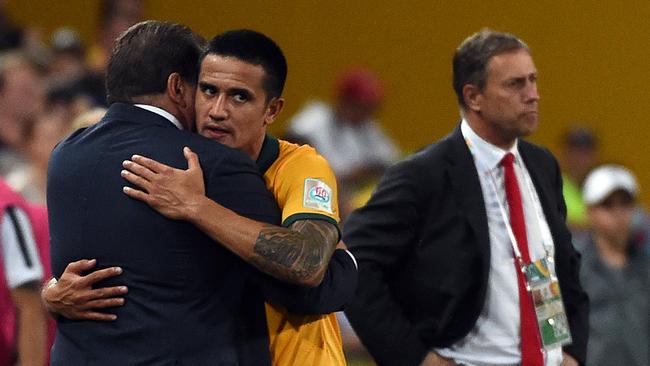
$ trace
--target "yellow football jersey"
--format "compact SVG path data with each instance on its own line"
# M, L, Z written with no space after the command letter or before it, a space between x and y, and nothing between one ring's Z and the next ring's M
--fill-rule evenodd
M257 162L264 177L268 188L274 196L282 213L282 225L286 227L298 220L305 219L327 220L338 226L339 217L336 179L327 161L308 145L301 146L267 136ZM273 366L333 366L346 365L339 326L335 314L309 316L289 314L283 307L266 303L266 312L272 362Z

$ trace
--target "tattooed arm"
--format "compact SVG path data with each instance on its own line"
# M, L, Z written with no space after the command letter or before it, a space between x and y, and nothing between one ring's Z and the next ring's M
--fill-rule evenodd
M262 271L278 278L287 279L292 282L302 283L314 286L318 285L321 281L326 268L338 240L338 229L331 223L320 220L300 220L295 222L288 228L266 225L261 229L258 237L254 244L253 250L254 254L249 262Z
M278 279L301 285L318 286L322 279L330 259L339 239L338 229L335 225L326 221L306 219L297 221L287 228L258 222L244 217L206 197L202 174L197 155L187 149L184 152L188 161L188 170L175 169L147 158L135 155L132 161L125 161L122 176L128 181L138 186L141 190L125 187L124 192L131 197L143 201L168 218L189 221L216 241L262 271Z
M188 211L187 219L208 235L263 272L279 279L293 283L311 286L319 286L330 259L339 239L338 229L330 222L319 220L299 220L287 228L258 222L239 215L202 195L192 210Z

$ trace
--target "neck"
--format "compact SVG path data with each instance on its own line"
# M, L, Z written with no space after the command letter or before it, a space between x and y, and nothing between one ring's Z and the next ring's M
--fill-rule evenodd
M600 256L605 263L615 268L621 268L628 262L628 242L627 238L621 239L614 239L606 237L605 236L596 234L594 237L594 242Z
M131 99L132 104L144 104L154 106L168 111L171 113L170 105L171 105L170 101L162 95L143 95L145 96L140 96L132 98Z
M256 162L260 155L264 142L266 134L264 134L249 148L251 149L245 148L241 150L248 155L252 160Z
M502 134L494 126L489 123L479 114L470 110L464 112L464 118L475 133L483 139L488 142L504 150L509 150L515 145L516 138L512 138L501 136Z
M140 96L131 99L131 104L144 104L153 106L164 110L168 112L178 119L185 129L191 130L191 126L187 122L185 117L178 106L172 101L163 94L158 95L152 95Z

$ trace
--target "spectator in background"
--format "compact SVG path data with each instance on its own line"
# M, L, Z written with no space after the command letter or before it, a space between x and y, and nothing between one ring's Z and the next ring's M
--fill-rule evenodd
M563 194L567 208L567 223L574 236L578 236L583 235L587 225L587 218L586 209L582 197L582 185L585 178L589 172L596 164L598 160L598 143L594 133L590 130L584 127L578 126L574 126L567 131L563 137L562 146Z
M25 146L24 135L25 125L42 111L45 101L45 92L43 78L33 64L20 53L11 53L0 56L0 176L4 177L12 170L24 163L23 151Z
M72 100L78 102L83 102L92 105L106 105L106 99L104 85L104 74L91 71L85 60L86 54L84 45L78 33L70 28L63 27L56 30L51 36L52 60L49 68L48 78L51 85L50 90L53 97L59 101Z
M28 201L35 204L45 205L46 201L46 184L48 163L50 155L55 145L67 135L69 129L70 121L55 113L42 113L26 125L24 133L24 155L26 159L26 164L20 169L13 169L7 176L7 183L16 190Z
M75 30L65 27L56 29L52 34L50 42L53 56L49 69L49 78L54 79L73 80L82 76L86 73L85 54L85 48L79 35Z
M22 134L20 152L24 159L23 163L14 166L6 176L6 180L9 185L31 203L45 205L45 191L48 163L49 157L55 145L69 133L71 124L77 117L90 109L92 103L87 95L82 89L77 80L68 80L58 79L60 83L54 82L48 86L46 103L43 111L37 112L22 123L21 130Z
M375 119L375 115L381 104L384 94L384 88L376 75L367 70L359 68L344 72L340 77L336 87L336 104L332 107L321 101L311 101L289 121L287 138L296 142L309 144L328 160L337 177L339 183L341 216L345 217L350 210L349 201L356 191L370 182L374 182L398 157L399 152L396 146L381 130Z
M39 257L39 253L47 254L47 222L42 210L37 212L6 184L0 179L0 214L2 218L2 232L0 242L0 366L20 365L25 366L44 366L47 358L47 318L40 301L40 286L45 275L49 275L49 264L45 269ZM35 220L35 214L42 220Z
M637 199L638 189L636 180L630 171L619 165L604 165L597 168L586 178L583 193L588 215L589 235L586 240L576 244L582 253L581 281L591 300L590 325L587 364L594 366L624 365L629 366L650 366L650 262L648 253L639 248L632 230L632 220Z
M594 131L582 126L573 126L565 133L562 146L563 194L567 208L567 223L575 240L580 241L585 241L588 234L588 222L587 207L583 201L582 192L583 183L587 175L593 167L597 165L600 158L599 149L599 142ZM637 204L635 208L632 223L633 236L638 244L650 251L650 217L645 209Z
M100 4L99 22L100 26L99 32L95 43L90 46L88 53L88 63L92 71L102 75L105 73L109 57L116 40L120 34L142 19L143 11L143 2L139 0L102 0Z
M9 16L6 7L7 1L0 1L0 52L13 51L18 51L28 56L30 60L41 66L47 65L47 59L48 55L46 46L41 41L42 34L41 29L34 27L30 27L24 28L15 23Z

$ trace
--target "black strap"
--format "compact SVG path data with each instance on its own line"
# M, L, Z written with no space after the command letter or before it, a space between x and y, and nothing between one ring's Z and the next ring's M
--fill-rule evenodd
M9 207L5 210L14 226L17 239L18 239L19 248L23 256L25 264L28 268L32 268L33 264L33 261L29 254L25 237L22 227L19 223L15 207Z

